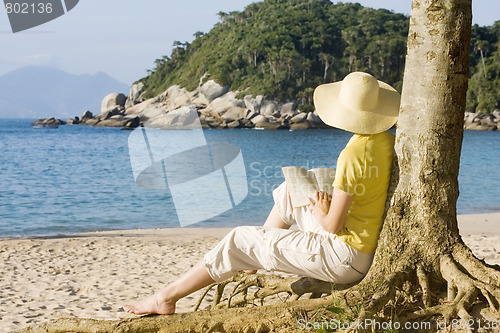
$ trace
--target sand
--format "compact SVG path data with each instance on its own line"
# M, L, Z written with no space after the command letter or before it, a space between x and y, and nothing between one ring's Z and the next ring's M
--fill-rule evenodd
M131 303L150 294L163 285L171 282L203 257L230 229L210 229L180 228L178 229L138 230L90 233L68 236L20 239L0 239L0 332L7 332L52 319L67 317L77 317L103 319L116 319L134 316L120 310L122 305ZM500 264L500 214L482 214L478 215L460 215L459 220L460 231L465 241L477 256L493 264ZM200 291L178 302L177 312L189 312L198 299Z

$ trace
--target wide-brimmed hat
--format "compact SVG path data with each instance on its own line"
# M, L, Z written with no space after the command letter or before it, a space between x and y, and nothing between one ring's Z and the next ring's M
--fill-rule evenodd
M376 79L370 74L362 72L353 72L346 76L343 81L320 85L314 90L314 103L319 116L325 123L331 126L355 133L364 134L376 134L387 130L395 124L398 118L400 102L400 94L393 88L389 85Z

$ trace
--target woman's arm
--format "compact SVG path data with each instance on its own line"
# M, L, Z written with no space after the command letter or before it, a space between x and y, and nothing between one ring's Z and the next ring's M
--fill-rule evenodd
M327 194L328 193L316 191L312 199L310 199L310 207L321 225L325 230L334 234L340 231L343 226L352 201L353 196L337 188L334 188L333 195L331 202Z

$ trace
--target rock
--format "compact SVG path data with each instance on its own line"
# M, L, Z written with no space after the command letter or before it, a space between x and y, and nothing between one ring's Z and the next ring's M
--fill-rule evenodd
M290 102L283 104L281 107L280 113L283 115L284 114L290 115L292 117L298 114L296 102Z
M186 106L169 112L165 114L152 119L144 124L145 126L150 127L166 129L184 129L200 127L200 124L196 107L193 105L189 106Z
M267 121L261 121L257 123L255 123L255 127L258 128L260 128L272 130L278 129L282 127L282 123L273 121L269 121L265 120Z
M274 114L278 111L279 111L278 106L279 105L275 102L270 100L263 100L260 109L260 114L266 116L270 116Z
M83 122L87 120L90 119L92 119L94 117L92 113L93 112L91 112L87 110L87 112L86 110L80 118L82 123Z
M495 126L496 128L497 123L495 122L495 118L493 115L489 114L482 116L480 121L480 125L485 126Z
M106 111L97 116L100 120L105 120L117 115L119 115L124 116L125 114L121 112L121 111L120 107L116 106L110 108Z
M259 114L254 111L250 110L246 110L245 115L245 117L243 117L247 120L250 120L254 117L258 115Z
M258 95L255 100L252 97L252 95L246 95L243 100L246 108L254 113L258 114L260 111L261 104L263 99L263 96L262 95Z
M175 85L170 87L163 93L156 98L153 102L161 104L163 108L169 111L175 110L184 107L192 105L191 98L189 92L185 89L177 85Z
M302 130L314 128L313 127L308 121L303 121L305 122L295 123L290 125L290 130Z
M90 119L86 119L86 121L82 124L94 126L98 124L100 121L100 119L96 118L92 118Z
M80 119L77 115L76 117L68 119L67 122L68 125L78 125L80 123Z
M316 111L312 112L309 112L307 115L307 120L313 127L318 128L328 128L329 126L324 123L318 115Z
M61 120L53 117L52 117L50 118L44 118L38 119L31 123L32 126L41 127L52 127L56 128L60 125L64 125L67 123Z
M205 119L204 117L204 122L208 127L213 128L217 128L221 126L223 122L222 120L217 118L211 117L206 117ZM203 121L202 124L203 126ZM200 120L201 122L201 119Z
M497 130L497 128L496 126L492 126L482 125L481 124L477 122L472 122L474 123L471 123L464 125L464 129L469 130Z
M128 108L132 106L140 103L143 101L141 97L142 91L143 87L144 89L144 85L141 81L132 85L129 92L129 95L125 103L125 107Z
M159 105L153 104L155 105L150 105L137 114L136 115L140 117L141 121L145 122L167 113L167 110L158 106Z
M255 125L262 122L266 122L268 121L266 117L262 115L260 115L260 114L256 116L251 119L251 122Z
M227 128L238 128L242 125L241 124L239 120L234 120L234 121L227 123Z
M111 107L118 106L125 107L126 97L124 94L120 93L110 93L103 98L101 105L101 113L103 113L109 109Z
M222 96L217 98L210 103L206 108L214 113L222 114L228 110L233 107L240 107L240 108L244 107L244 104L242 100L236 99L235 95L237 95L233 92L229 92Z
M140 122L139 117L135 116L131 116L115 115L117 116L112 116L111 118L100 121L94 125L97 127L119 127L134 128L139 126Z
M240 121L240 122L242 126L242 127L247 128L253 128L255 126L251 120L247 119L244 119Z
M221 117L224 121L229 122L235 121L244 118L244 114L246 110L246 109L239 107L232 107L228 109Z
M229 85L226 85L222 86L217 83L213 80L208 80L210 81L205 82L198 90L201 96L206 100L205 104L209 104L217 98L220 97L225 94L229 91Z
M307 116L308 114L304 112L300 112L295 116L290 119L290 123L293 124L297 124L307 122Z
M142 102L126 108L125 113L126 115L139 114L145 109L155 103L155 98L151 98Z
M500 110L495 110L492 114L495 118L496 119L499 121L500 121Z

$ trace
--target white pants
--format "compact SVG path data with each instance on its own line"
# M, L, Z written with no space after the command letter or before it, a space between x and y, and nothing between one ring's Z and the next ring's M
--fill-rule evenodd
M281 217L286 224L293 225L295 222L300 230L289 230L276 228L248 226L235 228L225 236L219 244L205 255L204 264L210 276L217 282L225 280L241 270L252 269L265 269L271 271L279 271L341 284L351 283L362 279L369 269L373 259L373 255L365 254L354 249L340 240L337 236L324 230L307 206L293 209L288 191L284 182L272 193Z

